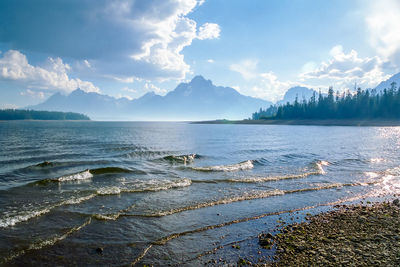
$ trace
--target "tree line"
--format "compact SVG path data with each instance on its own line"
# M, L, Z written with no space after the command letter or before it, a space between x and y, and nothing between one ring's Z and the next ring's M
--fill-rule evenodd
M318 95L315 92L308 101L304 99L300 102L297 96L293 103L288 102L282 106L274 105L264 110L262 109L252 114L252 120L267 119L400 119L400 88L397 87L394 81L389 89L385 89L379 93L374 89L370 91L359 88L354 92L347 91L342 93L336 92L336 94L331 86L326 97L320 91Z
M88 116L78 113L70 112L65 112L43 111L27 110L17 109L4 109L0 111L0 120L91 120Z

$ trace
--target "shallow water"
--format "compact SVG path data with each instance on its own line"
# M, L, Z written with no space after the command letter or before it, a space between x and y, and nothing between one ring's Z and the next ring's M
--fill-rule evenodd
M261 229L260 222L267 228L271 226L268 218L282 212L306 208L316 208L328 203L384 194L400 193L400 171L399 148L400 127L357 127L258 125L212 125L180 123L132 122L23 122L0 122L0 254L1 264L32 264L120 265L138 263L197 265L198 261L195 256L201 255L223 241L227 243L256 236ZM103 253L95 252L98 247L104 248Z

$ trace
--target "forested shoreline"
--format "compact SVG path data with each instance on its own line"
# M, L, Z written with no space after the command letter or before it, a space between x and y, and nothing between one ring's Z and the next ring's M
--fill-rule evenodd
M91 120L88 116L78 113L70 112L66 112L44 111L29 110L17 109L0 109L0 120Z
M264 110L262 109L252 114L252 120L259 120L267 119L280 120L295 120L314 119L321 120L334 119L338 120L361 119L368 119L372 120L379 119L400 119L400 88L397 88L396 83L392 83L390 89L385 89L379 93L374 90L363 90L359 87L355 93L348 91L344 93L335 92L331 86L326 97L321 92L317 95L316 92L308 101L304 99L300 102L298 98L292 103L288 103L280 106L274 105Z

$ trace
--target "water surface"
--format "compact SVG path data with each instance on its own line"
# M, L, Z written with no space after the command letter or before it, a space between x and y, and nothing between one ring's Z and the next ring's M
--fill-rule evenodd
M2 264L32 264L124 265L135 263L160 265L173 264L185 264L189 266L200 264L202 255L214 247L250 237L256 237L259 231L273 226L268 218L274 214L304 208L316 208L329 203L383 194L400 193L399 127L358 127L255 125L211 125L182 123L130 122L63 122L15 121L0 123L0 259ZM95 252L98 247L104 248L102 253Z

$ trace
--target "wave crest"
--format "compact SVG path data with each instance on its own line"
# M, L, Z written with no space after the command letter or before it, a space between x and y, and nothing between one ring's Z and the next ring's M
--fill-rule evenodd
M204 167L192 167L193 170L207 172L211 172L215 171L222 172L231 172L243 170L251 169L255 166L254 165L252 160L248 160L236 164L226 165L220 165Z
M193 162L196 159L194 158L199 158L200 156L196 154L189 154L185 155L170 155L163 157L163 159L172 162L177 162L186 164L187 163Z
M69 175L62 176L56 179L56 181L63 182L68 181L72 181L87 180L92 178L93 176L90 172L90 170L89 169L85 170L85 171Z

